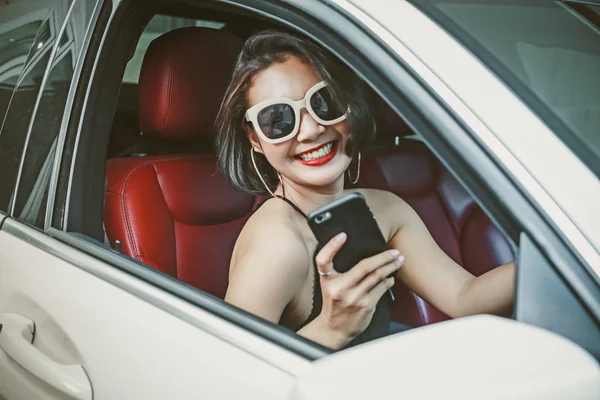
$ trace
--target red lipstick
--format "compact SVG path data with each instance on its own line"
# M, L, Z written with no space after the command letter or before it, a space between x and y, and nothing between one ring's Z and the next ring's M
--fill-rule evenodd
M323 165L330 161L330 160L334 158L337 153L338 147L338 141L335 141L332 145L331 151L326 155L320 158L309 160L303 160L300 158L300 154L304 154L313 152L318 150L329 143L324 144L324 145L308 151L300 153L295 156L296 160L307 166L318 166Z

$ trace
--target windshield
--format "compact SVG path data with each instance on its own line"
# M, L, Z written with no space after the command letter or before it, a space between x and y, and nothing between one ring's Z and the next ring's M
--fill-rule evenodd
M478 0L431 1L411 0L413 4L438 23L480 59L525 101L588 166L600 176L600 4L589 2L526 0Z

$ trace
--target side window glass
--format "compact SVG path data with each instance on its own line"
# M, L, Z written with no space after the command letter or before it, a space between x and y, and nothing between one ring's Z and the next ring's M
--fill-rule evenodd
M21 2L17 3L4 2L0 3L0 210L9 211L9 205L17 175L27 130L45 70L49 60L52 38L55 32L54 26L48 18L49 10L46 1L44 7L40 7L38 2L33 3Z
M50 179L56 153L57 136L61 123L66 99L72 75L73 58L70 51L54 64L49 74L39 101L35 118L28 139L24 162L21 170L14 210L14 215L23 220L43 229L46 203Z
M28 57L29 51L33 46L37 31L42 21L36 19L35 21L27 22L20 26L11 27L6 24L0 25L0 121L3 121L11 96ZM5 6L0 4L0 10Z
M21 169L17 183L17 191L14 203L13 213L17 218L44 229L49 188L58 148L58 139L65 113L65 108L73 75L96 0L78 0L75 4L66 26L54 47L54 57L47 76L43 84L43 90L37 101L33 122L26 141L26 148Z

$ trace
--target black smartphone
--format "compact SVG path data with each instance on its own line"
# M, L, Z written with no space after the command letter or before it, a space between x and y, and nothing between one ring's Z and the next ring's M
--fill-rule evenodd
M344 231L347 235L347 240L334 258L333 263L335 270L342 273L346 272L363 259L367 258L388 250L388 245L371 211L367 205L364 196L356 191L315 210L308 215L308 223L318 242L320 248L336 235Z

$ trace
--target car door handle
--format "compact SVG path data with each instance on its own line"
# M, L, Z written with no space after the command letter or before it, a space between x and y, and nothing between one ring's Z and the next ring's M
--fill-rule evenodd
M33 321L17 314L3 312L0 316L0 349L24 369L42 381L64 394L78 400L92 400L92 394L91 385L86 373L81 365L66 365L58 363L48 357L32 344L34 327Z

